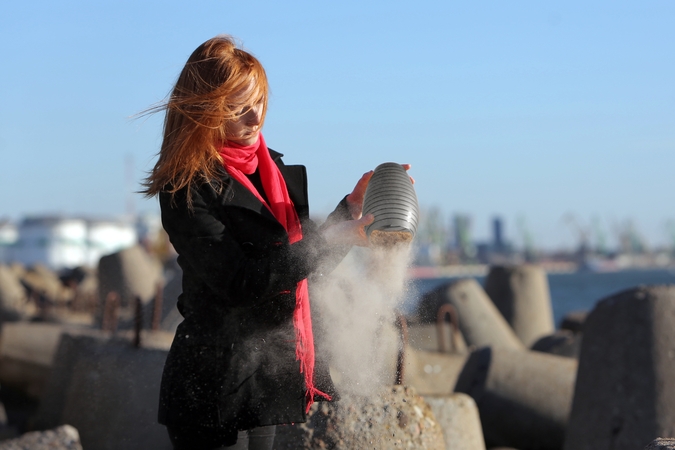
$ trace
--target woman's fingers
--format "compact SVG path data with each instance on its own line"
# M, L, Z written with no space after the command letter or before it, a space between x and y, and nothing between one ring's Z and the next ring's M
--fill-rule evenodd
M354 221L357 228L358 235L356 240L353 245L357 245L360 247L368 247L368 236L366 233L366 227L371 224L375 220L375 216L371 214L367 214L358 220Z
M364 173L357 183L352 192L347 197L347 201L351 215L353 219L359 219L361 216L363 201L368 184L373 174L372 169L371 171Z
M410 170L411 166L411 164L401 164L401 165L406 171ZM415 181L413 177L409 177L411 181L412 184L415 184Z
M374 171L372 169L371 171L364 173L357 183L350 195L356 199L360 198L362 200L364 196L369 182L372 177Z
M369 244L368 237L364 228L374 222L374 215L368 214L357 220L352 221L352 225L356 228L354 228L355 236L354 234L355 239L352 245L367 247Z
M362 175L361 179L357 182L357 185L356 185L354 190L362 195L364 195L367 188L367 186L374 172L375 171L371 170Z
M354 221L355 223L364 234L365 236L365 232L364 228L372 223L373 223L374 219L375 218L373 214L366 214L366 215L359 219Z

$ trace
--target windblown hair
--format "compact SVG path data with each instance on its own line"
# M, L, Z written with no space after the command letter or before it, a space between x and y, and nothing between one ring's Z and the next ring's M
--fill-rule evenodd
M222 167L222 161L217 148L228 139L225 123L238 119L255 105L262 103L261 121L264 119L267 108L268 86L265 72L260 62L250 54L238 47L232 37L223 35L210 39L198 47L188 59L167 102L150 109L147 114L166 110L163 139L157 163L144 181L142 192L149 198L163 191L174 194L183 188L187 188L187 199L190 204L190 191L196 184L216 180Z

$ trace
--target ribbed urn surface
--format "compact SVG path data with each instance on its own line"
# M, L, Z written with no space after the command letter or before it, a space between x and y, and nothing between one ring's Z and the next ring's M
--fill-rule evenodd
M374 214L374 222L365 228L371 243L375 245L390 245L403 242L410 242L416 233L419 215L419 210L417 198L413 185L405 169L398 163L387 162L380 165L376 168L366 190L363 208L363 214Z

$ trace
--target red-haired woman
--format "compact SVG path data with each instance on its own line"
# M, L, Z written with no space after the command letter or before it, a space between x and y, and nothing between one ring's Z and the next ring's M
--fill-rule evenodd
M217 36L198 47L189 58L178 79L167 104L163 140L158 161L145 182L145 194L159 197L163 224L177 253L183 272L183 291L177 305L185 320L179 325L163 371L158 419L166 426L175 449L253 448L270 449L274 438L274 425L304 421L312 401L334 399L335 391L325 363L315 356L306 278L333 269L351 245L367 245L363 228L373 217L361 217L363 197L371 172L366 173L320 228L309 220L306 173L304 166L285 166L280 154L268 148L260 132L267 108L268 85L264 69L256 58L237 47L229 36Z

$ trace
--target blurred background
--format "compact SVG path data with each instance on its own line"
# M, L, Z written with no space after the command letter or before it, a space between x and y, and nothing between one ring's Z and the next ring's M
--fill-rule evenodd
M675 283L675 57L675 2L579 1L521 2L387 1L262 1L26 0L0 2L0 407L0 440L66 422L79 428L85 448L133 448L109 443L121 438L141 441L167 434L147 412L154 407L165 353L181 318L176 306L183 274L160 223L158 201L138 195L143 178L154 165L161 142L163 114L141 114L165 100L190 53L205 40L222 33L234 35L266 68L272 92L263 134L270 147L284 154L286 163L307 165L312 214L321 221L351 189L363 173L386 161L409 163L422 213L409 267L394 279L407 278L398 306L410 319L450 283L467 277L489 286L490 273L505 265L537 273L535 300L547 310L540 318L548 333L537 350L564 356L578 356L586 313L601 299L632 286ZM104 413L124 411L121 429L90 410L96 404ZM647 321L630 312L625 330L631 340ZM134 363L106 366L103 359L121 352ZM68 392L72 408L51 408L50 395L62 400ZM574 375L570 359L566 396L569 405ZM422 373L435 377L437 365L419 363ZM68 349L83 355L76 365L61 353ZM542 376L528 375L523 379L549 381L552 370ZM103 338L91 355L89 337ZM639 391L627 388L613 392L634 392L634 398L648 398ZM663 347L664 360L672 359L673 349ZM655 321L673 316L649 312ZM59 351L62 333L72 336ZM665 322L657 328L665 333L674 327ZM649 364L628 363L629 369L641 369ZM651 380L661 378L642 375L624 378ZM135 404L107 404L129 398ZM617 418L611 406L603 416ZM361 315L380 324L382 317ZM136 448L162 448L152 443ZM642 349L635 354L658 354Z
M672 2L537 2L460 4L456 2L347 1L331 4L303 1L294 2L172 1L58 1L5 2L0 8L0 86L0 256L30 262L36 257L17 256L22 226L42 221L84 220L89 234L81 260L90 262L159 228L157 202L137 194L142 179L154 163L161 140L162 115L137 116L165 98L190 52L203 41L222 32L232 34L266 66L272 91L264 133L269 146L285 154L286 163L303 163L309 168L312 211L320 219L349 191L362 173L385 161L410 162L424 216L416 242L418 266L482 264L509 259L561 263L557 270L573 270L579 266L603 270L670 265L675 244L675 214L671 209L675 187L671 171L675 161L675 60L673 54L675 6ZM102 234L102 225L116 229Z

